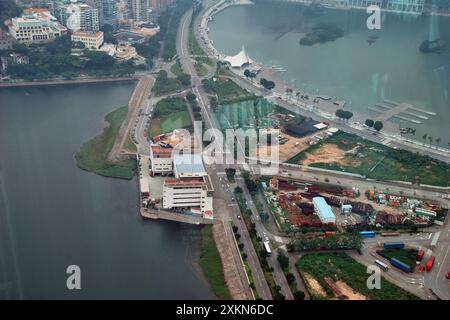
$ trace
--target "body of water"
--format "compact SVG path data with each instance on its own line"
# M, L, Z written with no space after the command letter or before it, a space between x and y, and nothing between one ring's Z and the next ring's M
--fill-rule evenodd
M269 65L283 66L288 72L278 74L289 85L305 92L333 96L347 101L347 108L353 111L364 112L374 117L367 108L386 99L401 102L407 102L426 110L431 110L439 114L418 125L407 123L403 125L416 128L418 139L425 133L442 138L441 146L450 142L450 132L447 127L450 120L450 17L431 17L389 13L382 13L381 30L368 30L366 26L367 13L361 10L341 10L325 9L320 12L310 10L300 5L292 5L268 3L259 3L255 5L230 7L215 16L214 21L210 23L210 37L219 51L229 55L234 55L244 46L251 59ZM336 25L345 32L344 36L335 41L309 46L300 46L299 41L304 34L320 23ZM447 42L447 50L440 54L423 54L418 50L422 40L440 38ZM377 40L371 45L368 40L371 36Z
M138 192L136 181L124 181L101 177L78 169L73 156L83 142L100 133L105 124L103 118L109 112L121 106L126 105L134 87L134 83L99 84L19 88L0 88L0 299L22 298L39 299L59 298L64 299L78 298L97 299L109 298L166 299L202 299L215 298L193 262L199 253L200 228L174 223L143 220L137 212ZM66 268L70 265L78 265L81 269L81 290L70 291L66 287Z

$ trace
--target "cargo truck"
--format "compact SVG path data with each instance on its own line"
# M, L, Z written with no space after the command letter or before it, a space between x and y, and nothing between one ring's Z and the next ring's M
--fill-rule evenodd
M403 249L405 246L403 242L388 242L384 243L384 249Z
M416 261L420 261L419 262L423 260L424 254L424 250L419 250L416 256Z
M382 231L381 236L400 236L400 233L398 232L383 232Z
M431 271L431 270L433 267L435 261L435 257L434 256L430 256L427 261L425 267L426 265L426 268L427 272Z
M362 238L371 238L375 237L375 232L373 231L362 231L359 233Z
M399 260L395 258L391 258L390 261L391 264L401 270L408 273L411 273L412 271L411 267L407 265Z

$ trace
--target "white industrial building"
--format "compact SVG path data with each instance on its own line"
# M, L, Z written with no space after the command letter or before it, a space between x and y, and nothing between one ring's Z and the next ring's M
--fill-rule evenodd
M173 169L173 159L172 155L173 149L171 148L162 147L158 145L154 145L150 147L150 170L152 175L159 174L167 174L172 173Z
M164 209L185 208L192 212L197 212L205 218L213 219L213 187L209 176L204 168L202 159L199 154L171 154L171 159L173 159L173 171L175 178L166 178L163 187L163 201L162 205ZM169 158L163 158L166 164ZM162 158L154 158L159 160Z
M163 208L167 209L178 208L186 208L203 214L207 213L211 215L213 208L213 199L212 195L213 189L209 176L204 176L202 177L178 178L169 178L165 179L163 189Z
M327 203L323 197L313 197L312 201L314 205L314 209L317 216L318 216L322 223L336 223L336 218L331 208Z

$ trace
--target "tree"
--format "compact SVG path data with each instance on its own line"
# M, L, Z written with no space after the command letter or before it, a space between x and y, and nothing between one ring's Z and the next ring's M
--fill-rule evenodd
M441 138L439 137L435 139L436 145L437 149L438 148L441 141Z
M250 70L246 69L245 68L244 75L247 79L249 78L251 73Z
M295 300L304 300L305 298L305 293L302 291L296 290L298 291L294 291L293 294Z
M190 92L186 94L186 99L190 102L191 102L195 101L197 97L196 96L196 95L191 92Z
M181 85L186 86L190 86L191 84L191 76L183 73L176 77L178 81L179 81Z
M286 279L288 283L289 284L290 284L294 283L296 279L295 280L295 276L291 273L289 273L286 275Z
M289 257L287 255L286 256L282 250L278 250L278 253L277 260L282 268L283 269L285 270L288 269L289 265Z
M374 120L369 119L365 120L366 127L367 125L370 129L371 128L374 126Z
M264 78L261 78L260 81L260 83L265 89L270 90L274 88L275 87L275 83L272 81L268 80Z
M240 250L243 250L244 246L243 242L242 244L241 242L238 246Z
M226 168L225 170L227 177L230 182L233 182L235 177L236 169L232 168Z
M380 131L383 127L383 123L380 121L375 121L373 126L376 131L379 132L380 132Z
M235 193L239 193L242 194L243 192L242 188L239 186L237 186L234 191Z
M428 134L426 132L422 137L423 141L424 139L424 145L427 138Z
M336 117L340 118L338 119L348 120L353 117L353 113L349 111L341 109L337 109L335 113Z

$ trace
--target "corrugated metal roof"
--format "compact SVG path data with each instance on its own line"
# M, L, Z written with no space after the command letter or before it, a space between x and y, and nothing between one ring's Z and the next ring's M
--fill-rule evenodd
M175 153L173 162L177 172L180 174L188 174L201 173L205 172L205 170L201 156L198 154L176 154Z
M331 208L327 203L323 197L315 197L312 199L315 207L320 213L321 220L322 219L326 220L331 219L335 219L335 216L331 209Z

